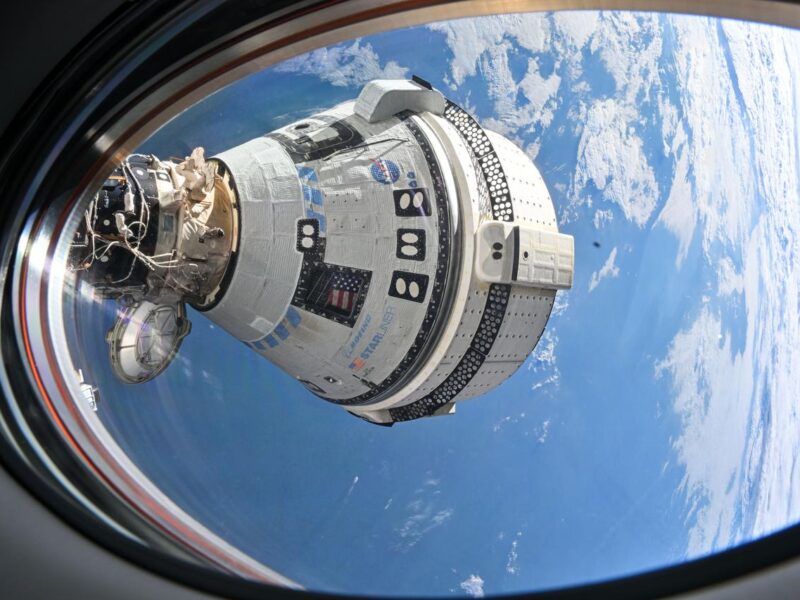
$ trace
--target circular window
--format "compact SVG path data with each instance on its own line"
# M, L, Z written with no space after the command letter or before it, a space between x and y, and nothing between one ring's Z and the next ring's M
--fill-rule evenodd
M161 23L155 44L112 62L124 84L103 83L80 117L65 113L59 135L13 183L24 208L6 242L4 328L6 442L88 522L121 532L138 553L156 552L215 577L350 594L421 596L517 593L580 585L677 565L745 544L796 524L800 517L795 372L798 226L800 33L792 29L704 16L609 11L492 14L477 3L466 19L447 6L408 12L402 29L389 13L361 13L346 3L312 12L230 16L207 47L194 47ZM201 24L220 15L205 5L190 16Z

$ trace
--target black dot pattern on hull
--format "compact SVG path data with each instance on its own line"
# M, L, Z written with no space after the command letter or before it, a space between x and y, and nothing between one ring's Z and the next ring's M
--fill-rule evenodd
M485 308L476 333L469 348L449 376L435 389L424 397L410 404L388 410L393 421L407 421L430 415L449 402L466 387L476 374L487 357L496 338L507 307L511 286L506 284L492 284L489 291Z
M472 116L448 99L444 116L457 130L470 149L486 184L493 217L494 220L510 222L514 220L514 215L510 192L506 175L498 156L486 133Z
M481 320L472 340L470 347L448 377L430 393L415 402L388 410L393 421L405 421L431 415L452 400L468 385L490 353L505 315L511 288L509 284L491 284ZM448 99L444 116L456 129L471 150L473 162L477 167L485 184L494 221L514 221L514 215L507 178L499 158L486 133L472 116Z

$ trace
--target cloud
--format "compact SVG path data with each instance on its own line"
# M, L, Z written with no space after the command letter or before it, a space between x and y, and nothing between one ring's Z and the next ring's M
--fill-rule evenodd
M508 137L525 148L532 157L538 153L538 143L526 145L521 135L537 125L549 126L559 103L560 76L555 69L544 74L537 57L529 57L522 75L512 73L510 62L512 56L518 60L520 50L533 53L551 51L554 40L548 20L520 15L504 15L492 18L464 19L429 25L431 29L444 33L446 41L452 52L449 77L454 90L469 77L477 75L479 71L488 96L492 103L492 116L481 120L484 127Z
M588 47L593 52L598 53L604 65L614 79L615 85L615 97L619 99L627 106L636 107L657 94L662 87L660 77L659 60L662 54L662 43L661 20L659 14L637 13L626 11L619 11L611 13L604 13L592 36Z
M549 418L544 421L539 429L535 432L537 436L537 441L542 444L547 440L549 433L551 421Z
M480 598L484 597L484 580L478 575L471 574L467 579L461 582L460 587L466 594L474 598Z
M498 432L502 429L503 425L507 423L511 420L511 416L505 416L498 422L493 425L493 430L494 432Z
M590 41L592 36L598 29L600 22L600 13L596 11L559 11L552 14L552 20L556 30L566 42L568 48L577 53Z
M661 190L645 151L645 142L639 130L648 128L642 118L644 104L652 100L665 113L676 112L668 98L667 84L661 81L662 68L658 62L663 52L660 16L641 13L615 12L594 14L592 21L566 21L558 27L564 36L572 36L586 44L591 53L598 56L614 81L614 92L609 98L594 98L578 102L570 109L570 118L579 137L578 162L571 185L568 205L563 208L562 222L573 220L583 207L591 207L594 190L598 191L602 199L620 206L625 218L641 227L648 223L661 196ZM575 79L581 74L583 55L575 52L564 66ZM575 93L588 94L591 88L585 79L571 82L571 90Z
M507 559L506 568L506 573L513 575L517 575L519 572L519 568L517 563L518 559L518 554L517 550L518 540L514 539L512 543Z
M731 258L726 256L720 259L718 266L718 292L720 296L726 296L736 292L740 293L744 291L744 279L742 274L737 273Z
M595 102L588 109L578 148L578 158L573 183L572 195L577 198L581 197L589 186L598 190L602 198L619 206L625 218L641 227L647 223L655 209L660 192L653 170L645 156L644 143L634 127L638 114L635 105L623 103L616 99L609 98Z
M532 352L528 364L527 368L534 376L534 380L531 389L536 390L547 387L558 389L560 381L560 371L557 364L556 349L558 338L553 327L548 327L545 331L538 343Z
M454 514L454 508L448 508L436 510L433 501L417 498L408 504L406 508L409 514L403 523L397 530L400 541L397 546L398 550L405 552L409 550L419 542L429 532L445 524Z
M579 137L577 166L567 193L570 202L562 208L561 222L572 221L580 207L591 207L594 193L619 207L624 218L642 228L655 216L680 240L676 263L679 267L688 252L698 222L706 221L704 249L730 232L733 245L741 242L746 220L731 200L737 182L748 169L746 152L727 139L744 140L743 118L731 119L733 99L725 88L730 78L715 33L716 21L673 18L682 48L677 51L679 79L686 92L680 111L673 101L673 78L663 69L662 16L645 13L558 13L550 18L509 16L489 23L464 20L434 27L445 33L453 55L452 78L457 84L479 71L486 78L494 115L483 123L521 144L532 157L538 155L541 142L524 137L532 123L547 127L563 100L561 92L564 76L571 89L590 93L585 80L579 80L585 49L599 56L614 81L616 90L610 98L580 102L570 108L570 118ZM651 138L641 105L650 101L662 118L657 126L663 137L661 154L677 159L674 178L666 187L657 179L645 147ZM536 57L530 59L522 80L516 82L509 66L509 57L517 51L516 44L535 53L548 49L558 57L551 72L543 72ZM734 63L746 67L751 55L766 56L763 40L752 48L738 41L746 36L740 36L730 44ZM763 94L774 86L761 86L750 77L740 84L744 94ZM596 209L594 227L601 228L613 218L611 209ZM773 162L790 170L792 153L785 153ZM656 213L663 192L667 198L663 209ZM726 31L741 25L725 21ZM516 91L521 91L529 102L520 101ZM703 200L727 197L727 202ZM783 91L794 89L784 80ZM747 186L738 186L747 197ZM789 123L783 131L793 131Z
M641 101L656 97L666 113L675 108L659 95L661 89L659 61L662 51L659 16L655 15L589 12L585 11L552 15L505 15L493 18L463 19L429 25L431 29L443 33L452 54L449 78L455 89L469 77L481 74L493 108L491 117L481 120L484 126L508 137L523 147L530 156L536 157L541 149L540 140L526 141L525 135L538 126L549 127L557 110L571 94L561 94L565 75L570 86L589 91L581 77L585 50L598 54L616 83L615 97L581 104L571 108L571 119L580 138L577 168L573 177L570 206L566 207L565 218L590 201L585 192L589 186L597 187L604 199L618 205L626 218L641 226L647 223L656 206L660 191L644 151L644 144L638 132ZM518 60L520 51L528 51L531 55L522 74L511 72L511 56ZM536 53L547 53L557 57L554 64L543 68Z
M464 82L466 78L476 74L484 53L513 40L523 49L533 54L549 52L568 61L573 77L578 73L582 49L587 46L598 27L599 13L591 11L569 12L565 11L550 15L512 14L486 18L469 18L431 24L429 28L444 34L452 54L450 79L454 88Z
M613 221L613 212L608 209L597 209L594 215L593 222L594 228L599 230L607 224Z
M614 278L618 277L619 273L619 268L616 266L615 261L617 253L617 249L615 246L611 251L605 262L599 271L593 272L589 284L589 292L593 291L599 284L602 280L609 277Z
M676 139L679 148L678 157L668 197L657 219L658 223L662 224L675 235L680 245L675 260L676 269L680 267L687 254L694 235L699 213L695 199L696 195L695 187L690 176L689 152L685 149L686 135L682 127Z
M690 504L690 556L727 546L741 538L767 532L800 518L800 453L795 432L800 431L800 415L791 399L800 397L800 325L790 316L800 314L798 303L800 242L798 202L798 87L800 46L797 33L727 20L635 13L559 13L546 17L512 15L486 20L465 19L431 27L444 33L452 53L450 80L457 86L480 71L491 82L488 91L496 116L483 122L513 139L525 139L525 118L548 124L548 113L561 107L563 90L586 95L593 89L580 76L584 51L599 57L615 84L609 97L575 102L568 117L578 140L577 168L564 194L569 203L561 207L562 223L590 208L596 230L619 216L639 227L660 226L677 239L676 268L680 268L697 241L708 269L717 273L716 296L710 288L693 319L678 330L655 372L672 386L672 408L681 420L681 430L673 442L678 464L686 470L681 489ZM557 336L550 326L528 362L535 389L558 385ZM547 51L559 56L551 74L543 71L538 60L529 60L523 78L531 83L530 105L516 106L512 92L524 87L515 81L509 61L515 42L534 53ZM730 330L728 309L744 295L745 341ZM591 291L605 278L619 276L615 247L603 266L590 278ZM660 139L652 146L650 125L642 121L643 106L653 106L662 120L653 124ZM675 165L671 179L656 179L651 157ZM664 24L671 29L670 48L661 43ZM666 71L660 60L674 56L675 70ZM607 205L593 208L596 196ZM530 143L527 150L535 154L539 147Z
M450 80L457 86L480 71L489 81L488 93L496 115L483 123L515 140L525 140L525 121L548 124L549 112L560 108L565 81L572 93L592 93L581 76L583 49L599 57L615 84L610 97L576 102L568 114L578 140L577 166L570 186L561 192L570 202L562 207L562 223L578 216L580 210L593 209L593 225L598 230L619 215L642 229L654 222L671 232L679 243L674 262L680 268L697 238L708 265L717 272L717 296L702 303L704 311L676 335L666 357L659 364L659 375L669 377L675 395L673 407L684 425L674 447L686 472L683 489L690 501L693 530L688 553L694 554L723 546L747 531L738 526L732 506L748 506L755 516L752 531L765 531L800 517L800 498L788 490L800 480L800 453L789 432L798 429L799 416L788 413L785 399L799 396L791 374L800 371L800 336L794 337L797 326L785 317L796 313L798 277L789 266L800 253L798 234L789 226L800 222L795 206L798 188L797 89L798 65L790 58L800 56L796 34L737 22L675 16L667 18L674 35L674 51L662 45L663 17L649 13L559 13L549 18L513 15L491 20L461 20L431 27L444 33L452 53ZM558 386L560 375L556 359L557 333L549 327L527 364L534 376L533 389ZM525 87L516 82L508 64L516 43L534 53L548 51L559 56L551 74L542 71L538 60L529 60L522 81L529 81L530 103L519 106L512 92ZM675 164L671 182L657 179L643 135L642 107L650 102L662 119L655 125L662 138L655 151ZM744 293L748 335L743 351L723 323L720 302L736 302ZM619 276L615 247L603 266L589 279L591 291L605 278ZM741 447L724 442L718 451L709 452L707 440L730 437L732 431L750 437ZM674 53L677 84L660 62L664 51ZM768 357L777 364L760 363L755 375L748 372L757 356ZM768 215L755 224L759 197L763 197ZM619 209L618 213L609 206L591 208L595 196ZM725 393L735 394L730 412L724 412ZM730 391L729 381L742 378L740 387ZM538 145L527 143L528 153L537 154ZM769 471L756 477L764 462ZM740 266L742 248L747 264Z
M698 19L675 19L675 58L683 118L675 127L672 149L679 158L671 191L659 219L680 241L680 250L676 264L680 265L697 230L701 237L703 252L710 259L713 245L721 243L740 248L746 239L758 192L781 195L775 187L786 181L786 174L797 172L786 152L797 123L792 122L791 76L787 71L787 57L798 49L784 49L788 41L783 32L761 29L722 20L718 29L716 20ZM721 31L731 51L729 56L720 40ZM736 73L736 85L730 75L731 71ZM762 169L761 176L753 176Z
M551 313L551 324L558 317L562 316L566 311L569 305L569 290L561 290L556 293Z
M561 77L554 72L546 78L542 76L538 61L532 59L529 63L528 69L519 86L528 101L524 111L515 111L518 122L527 117L538 121L542 126L547 127L551 124L557 104L557 94L561 84Z
M526 412L522 412L516 417L508 415L500 419L498 422L493 425L493 432L499 432L507 423L516 424L526 417Z
M370 44L357 40L348 46L341 45L318 49L310 53L293 58L281 63L274 68L278 71L314 75L335 86L344 87L355 87L360 86L374 79L386 79L407 78L408 69L391 60L381 66L381 61Z
M346 494L345 499L349 498L360 478L356 475L353 480L349 489L348 490Z
M665 357L656 363L656 374L669 380L674 395L672 405L682 424L674 443L678 463L685 469L681 489L689 505L688 521L691 526L687 553L692 556L727 547L742 540L760 536L800 520L800 446L797 441L800 419L795 400L800 394L800 327L795 316L800 313L797 291L800 287L800 207L796 204L800 178L797 120L800 97L792 84L800 75L798 39L779 29L760 28L738 22L675 18L674 22L676 59L683 115L679 123L671 125L675 134L669 145L679 158L671 192L658 220L680 241L676 264L680 265L694 239L698 239L707 267L717 274L717 295L704 302L698 316L676 334ZM744 314L730 315L729 308L744 305ZM744 321L737 327L735 315Z
M680 464L684 466L685 472L679 491L684 493L691 508L689 516L694 522L689 537L689 550L692 555L728 545L740 537L733 529L741 475L738 468L744 454L750 403L754 382L748 364L750 356L731 355L730 339L724 335L719 318L711 313L706 307L691 326L676 336L665 359L656 364L656 376L661 377L667 370L671 374L674 393L673 409L682 421L681 433L674 443Z
M743 272L734 285L726 283L728 275L721 275L720 288L742 289L746 309L745 338L739 349L733 350L732 335L715 309L706 302L697 318L673 338L666 356L655 364L656 377L668 377L673 393L672 408L681 420L681 429L673 444L678 462L685 470L679 491L687 498L690 529L687 555L693 556L728 547L743 540L763 535L800 519L800 500L794 490L800 489L800 450L796 432L800 430L800 416L794 408L794 401L800 394L796 373L800 371L800 324L789 315L799 314L800 267L786 255L800 249L800 233L790 234L792 250L783 248L781 217L763 216L746 246ZM786 206L796 224L800 222L797 208Z
M469 18L431 24L429 28L443 33L453 55L451 62L451 80L456 85L462 84L466 78L476 74L479 61L484 52L491 48L503 44L505 40L513 38L524 48L533 52L544 52L550 49L551 34L549 22L541 17L532 19L523 14L499 15L493 18Z

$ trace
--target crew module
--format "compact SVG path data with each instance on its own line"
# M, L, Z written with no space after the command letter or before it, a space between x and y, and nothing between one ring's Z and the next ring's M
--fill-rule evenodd
M72 244L69 266L105 297L119 301L119 315L107 338L113 370L123 382L140 383L154 378L168 366L191 328L186 313L186 303L288 373L315 394L368 421L382 425L454 412L455 402L489 392L516 371L540 339L552 309L556 291L573 285L574 239L558 232L554 207L542 178L530 159L505 137L483 129L473 118L422 79L374 81L367 84L357 98L206 159L200 147L183 161L161 160L154 156L131 155L117 168L91 202Z

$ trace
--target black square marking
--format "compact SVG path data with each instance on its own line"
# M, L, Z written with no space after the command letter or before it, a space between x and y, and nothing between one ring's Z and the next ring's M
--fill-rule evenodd
M415 188L413 189L403 189L393 190L393 195L396 215L403 217L431 216L431 206L427 189L425 188Z
M297 226L296 249L302 253L316 252L318 247L319 237L319 223L317 219L298 219Z
M424 301L427 289L429 279L428 275L399 271L394 270L388 294L393 297L420 303Z
M425 260L426 242L426 233L424 229L412 229L400 228L397 232L397 238L396 257L401 259L419 261Z

